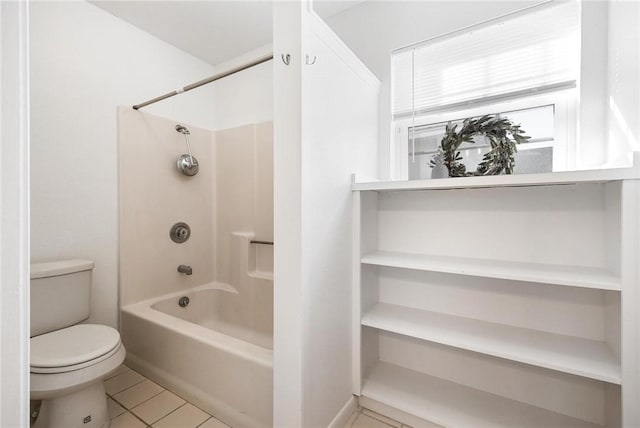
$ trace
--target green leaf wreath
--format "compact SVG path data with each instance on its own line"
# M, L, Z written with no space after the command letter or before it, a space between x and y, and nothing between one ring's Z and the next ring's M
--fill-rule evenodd
M486 115L476 118L468 118L463 121L462 126L458 132L458 125L447 124L445 134L441 141L439 149L430 162L432 169L440 157L447 168L451 177L498 175L504 172L508 174L512 174L515 166L514 154L518 151L516 145L527 141L530 137L524 135L524 131L507 118L493 115ZM466 171L465 165L461 162L462 158L458 149L463 142L474 143L473 136L483 134L490 142L491 150L484 155L482 162L478 164L476 171L472 172Z

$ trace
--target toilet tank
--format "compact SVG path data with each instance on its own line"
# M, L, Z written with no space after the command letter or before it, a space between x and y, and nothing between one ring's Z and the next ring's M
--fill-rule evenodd
M93 261L75 259L51 262L31 264L30 299L30 310L31 320L30 337L35 336L76 324L88 318L90 314L91 302L91 288L92 272L94 265Z

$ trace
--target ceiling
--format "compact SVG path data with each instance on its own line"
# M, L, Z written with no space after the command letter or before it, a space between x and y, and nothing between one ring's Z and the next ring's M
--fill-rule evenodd
M272 0L256 1L230 0L188 1L156 1L150 0L127 1L95 0L90 3L178 48L213 65L219 64L268 44L272 43ZM358 4L364 0L315 0L314 9L321 17L326 19Z

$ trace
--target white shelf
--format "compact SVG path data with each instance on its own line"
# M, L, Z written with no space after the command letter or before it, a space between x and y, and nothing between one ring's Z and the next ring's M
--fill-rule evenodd
M364 382L361 395L368 398L446 427L477 428L487 427L496 428L596 428L601 426L563 415L458 384L379 361Z
M379 251L363 255L361 262L366 264L463 275L560 285L619 291L621 286L619 277L604 269L575 266L503 261L445 256L439 256L394 252Z
M362 325L463 349L576 375L617 384L621 383L621 369L617 357L611 352L606 343L597 341L522 328L432 312L402 306L379 303L363 316Z
M252 278L268 280L273 281L274 277L273 272L259 271L257 270L253 270L248 272L248 276Z
M626 168L560 172L536 174L524 174L451 178L424 180L404 180L361 182L353 182L352 191L383 191L406 190L452 189L463 188L506 187L535 186L606 182L627 179L640 179L640 169L634 168Z

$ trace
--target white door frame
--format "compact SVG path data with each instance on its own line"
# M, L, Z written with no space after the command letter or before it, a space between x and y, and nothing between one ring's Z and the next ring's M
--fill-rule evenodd
M29 426L29 224L29 73L28 50L28 1L21 0L13 2L0 2L0 33L1 75L0 92L1 96L0 123L1 144L0 149L0 376L0 426L9 428Z

